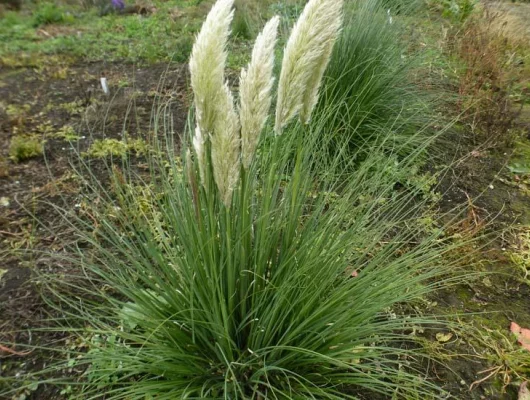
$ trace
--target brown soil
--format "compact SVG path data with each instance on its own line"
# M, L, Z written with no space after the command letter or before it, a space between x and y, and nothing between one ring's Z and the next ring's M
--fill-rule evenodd
M454 134L445 141L442 159L437 165L451 165L439 187L443 194L442 210L447 211L459 204L467 205L463 215L462 227L489 234L487 239L470 248L470 254L479 249L479 254L473 257L475 270L493 273L474 279L469 279L467 283L439 293L434 300L437 304L434 310L452 314L475 313L458 319L468 324L464 329L454 331L454 338L443 348L460 355L445 362L446 368L433 368L433 375L438 377L439 382L459 399L518 399L518 388L521 383L529 380L530 354L524 359L518 358L516 366L509 357L520 349L509 329L511 321L530 328L530 280L524 277L524 272L515 265L511 255L523 250L520 233L528 230L530 225L530 189L528 172L516 173L509 170L515 161L529 162L530 153L524 151L530 142L530 109L527 92L523 88L523 95L512 104L512 109L518 113L518 118L513 121L507 119L497 132L490 132L490 137L482 137L468 133L473 129L465 129ZM492 19L493 27L501 31L514 43L521 43L526 48L530 31L530 4L506 2L486 2L490 15L497 15ZM514 77L522 88L528 85L528 57L524 57L520 76ZM513 368L523 368L526 364L526 373L514 374ZM455 159L445 159L451 156Z
M530 326L530 281L522 279L524 274L515 265L510 255L520 247L518 233L530 224L530 195L527 176L510 172L509 167L518 151L516 141L509 145L499 145L505 138L494 137L489 139L456 131L443 141L445 151L436 164L449 166L437 189L443 194L439 210L447 214L447 218L454 218L456 206L465 206L458 209L460 221L454 229L475 233L486 234L485 238L469 247L471 272L483 272L492 274L469 279L466 283L437 293L432 300L436 304L432 310L447 315L460 315L459 320L476 329L476 333L455 330L454 341L444 347L446 351L461 355L444 362L444 366L433 366L432 375L437 377L438 383L448 390L459 399L480 400L518 399L518 388L521 382L508 367L504 376L502 372L482 381L494 367L499 366L500 359L490 356L500 349L501 357L507 343L518 346L510 332L510 323L514 321L525 326ZM525 145L530 138L530 121L524 112L503 135L510 136L515 130ZM477 346L477 335L483 334L489 341ZM503 336L507 339L506 343L499 343Z

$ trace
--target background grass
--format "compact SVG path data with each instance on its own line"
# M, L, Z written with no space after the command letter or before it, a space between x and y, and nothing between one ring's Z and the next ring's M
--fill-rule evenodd
M325 76L322 95L318 106L321 111L321 118L326 118L330 125L328 131L330 135L334 135L338 143L343 143L346 137L350 144L350 157L361 147L372 141L376 146L383 143L391 150L396 146L405 152L419 143L411 142L412 137L421 141L420 130L425 136L429 134L428 125L433 125L436 118L437 100L441 95L422 69L422 54L414 50L413 42L395 14L384 8L385 4L378 0L368 0L361 2L349 2L344 28L334 50L330 64ZM328 112L333 104L335 112ZM337 144L332 142L332 150Z
M13 56L25 54L26 63L37 62L39 58L49 55L60 55L85 61L103 60L110 61L122 60L152 62L173 60L185 63L189 55L194 34L200 25L198 18L203 13L198 6L186 8L182 11L171 3L161 3L154 14L148 16L111 14L99 17L97 10L81 11L76 15L70 14L68 19L55 21L54 30L49 33L50 27L41 25L40 19L51 17L41 15L38 8L35 15L26 16L12 13L6 14L0 29L0 57L4 64L10 65L18 63ZM38 29L34 28L36 24L40 25Z
M145 4L146 14L121 14L113 11L106 3L88 7L84 4L78 5L62 5L58 3L39 3L19 12L8 11L1 15L0 34L0 62L8 66L37 65L50 56L59 56L69 61L78 60L86 62L104 60L110 62L120 60L151 63L172 61L186 62L189 56L194 38L212 1L180 0L175 2L153 1ZM236 5L236 11L233 34L235 38L232 54L232 62L239 66L237 50L246 55L248 48L247 43L254 39L266 20L274 14L279 13L288 20L296 17L301 8L301 0L273 1L239 0ZM125 3L131 7L135 3Z

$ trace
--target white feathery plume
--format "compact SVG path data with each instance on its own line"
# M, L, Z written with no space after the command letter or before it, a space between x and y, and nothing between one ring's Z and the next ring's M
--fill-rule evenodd
M219 108L219 103L228 104L223 99L225 95L225 79L224 72L227 55L226 48L228 37L230 33L230 25L233 18L233 6L234 0L218 0L211 9L196 39L193 47L189 65L191 80L191 84L194 94L194 100L197 126L193 140L193 146L197 154L201 183L205 186L205 176L207 159L205 155L205 143L214 133L218 116L226 111Z
M227 56L226 46L230 30L230 26L233 16L233 6L234 0L218 0L212 8L205 21L196 39L193 47L189 65L191 77L191 84L194 94L194 101L196 112L197 122L201 131L206 137L212 133L215 122L217 98L222 94L224 83L224 70Z
M222 95L218 96L218 114L215 121L214 131L210 138L211 142L211 156L214 179L224 203L228 208L230 205L233 191L236 186L239 179L240 167L240 155L241 151L240 147L239 124L238 116L236 112L231 91L226 83L223 87Z
M279 134L282 128L299 112L303 110L302 122L307 123L318 98L318 92L324 72L328 64L332 49L342 22L342 9L344 0L309 0L293 29L285 49L278 89L278 96L276 112L275 130Z
M195 131L195 135L194 135L192 144L196 154L201 182L204 187L205 183L205 170L206 164L205 166L206 161L205 154L205 141L200 128L197 124Z
M272 100L271 93L274 81L273 75L274 61L274 50L276 42L279 22L279 17L275 15L266 25L263 30L257 38L253 49L251 61L246 68L242 70L240 80L240 112L242 161L243 165L247 170L250 165L258 143L260 135L268 117Z
M334 14L334 18L332 18L325 33L321 33L329 36L321 43L321 55L314 67L313 72L306 87L307 89L304 95L302 108L300 112L300 118L303 124L309 123L313 111L318 101L319 91L325 71L330 61L334 45L338 37L340 29L342 25L342 6L338 0L335 4L339 3L339 7L333 9Z

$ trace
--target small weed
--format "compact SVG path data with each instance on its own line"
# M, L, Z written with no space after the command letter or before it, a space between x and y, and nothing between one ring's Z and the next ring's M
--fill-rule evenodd
M520 346L513 335L508 332L505 333L498 329L491 329L485 326L476 326L469 324L464 324L460 334L475 349L482 349L482 351L478 351L474 356L488 361L490 367L478 373L478 379L471 384L470 389L475 387L490 379L500 379L504 389L509 385L515 381L524 381L528 373L530 373L530 352Z
M57 24L73 22L74 19L72 15L68 13L63 9L56 4L52 3L41 3L33 15L33 20L32 25L35 27L39 27L43 25L53 24Z
M52 137L64 140L70 142L79 140L79 136L76 132L73 127L69 125L65 125L55 133L51 135Z
M55 129L51 121L49 121L49 120L39 124L35 127L34 132L38 132L44 136L51 135L55 132Z
M521 183L528 185L528 178L530 178L530 143L526 140L522 139L527 134L525 129L514 133L514 136L520 138L520 139L514 141L514 151L507 167L513 174L517 174L519 179L515 179L522 182Z
M71 171L67 171L63 176L57 178L50 181L44 185L38 188L33 189L33 193L44 193L48 195L53 196L69 194L74 194L79 192L81 184L81 180L78 175L77 175Z
M11 104L6 107L6 113L8 117L11 124L15 126L22 126L24 121L27 116L30 109L31 109L31 105L27 104L19 105Z
M29 136L17 136L13 137L10 144L9 153L10 159L17 163L28 159L40 156L43 152L43 141L39 138L34 135Z
M138 155L146 154L148 150L148 145L143 139L134 139L126 141L125 140L109 139L103 139L101 140L95 140L85 154L83 155L95 158L118 157L125 157L128 153L132 152Z
M85 110L85 106L84 106L82 101L80 100L79 100L71 102L58 104L58 108L59 108L66 111L69 115L77 115L81 114ZM55 104L51 104L49 105L50 109L57 107Z
M512 245L512 250L510 257L513 263L521 273L520 278L522 281L530 285L530 229L526 227L520 230L516 235L516 241L514 245Z
M55 69L51 72L50 77L54 79L59 79L63 80L67 78L68 76L68 67L60 67Z
M10 398L13 400L24 400L31 397L34 393L38 389L39 385L38 383L32 383L27 385L23 388L16 392L17 393Z

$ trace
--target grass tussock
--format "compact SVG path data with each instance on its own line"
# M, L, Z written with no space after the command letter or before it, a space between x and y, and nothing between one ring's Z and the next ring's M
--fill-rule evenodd
M405 32L396 15L385 9L379 0L370 0L360 3L348 3L348 11L342 33L336 45L327 71L318 109L320 117L328 120L330 134L335 136L336 141L333 147L345 140L349 140L351 153L368 143L379 145L384 142L389 148L397 146L406 151L403 143L409 143L408 150L418 144L411 143L411 137L422 140L415 134L419 131L428 132L424 128L435 121L437 94L433 87L427 86L428 79L420 74L421 58L419 54L409 50ZM388 134L381 134L385 129Z
M234 194L231 208L226 207L221 197L213 197L198 189L199 175L193 167L174 158L152 161L153 179L149 185L128 181L126 175L114 169L113 190L105 195L96 187L101 203L88 211L96 224L79 221L84 227L80 234L85 247L63 262L74 263L81 272L55 282L51 279L46 282L71 327L88 342L88 352L79 354L75 366L86 369L83 396L98 398L100 393L111 399L178 398L228 399L355 398L355 393L398 393L400 397L433 395L439 391L414 370L415 360L422 353L410 345L414 338L401 333L426 323L438 324L435 319L392 312L402 303L411 301L441 285L448 266L442 256L452 247L436 234L427 235L419 229L420 208L411 206L415 192L394 193L395 171L404 167L380 152L373 152L341 188L319 179L317 140L300 140L304 131L291 131L273 140L271 151L257 159ZM400 366L404 361L410 366L405 371Z

